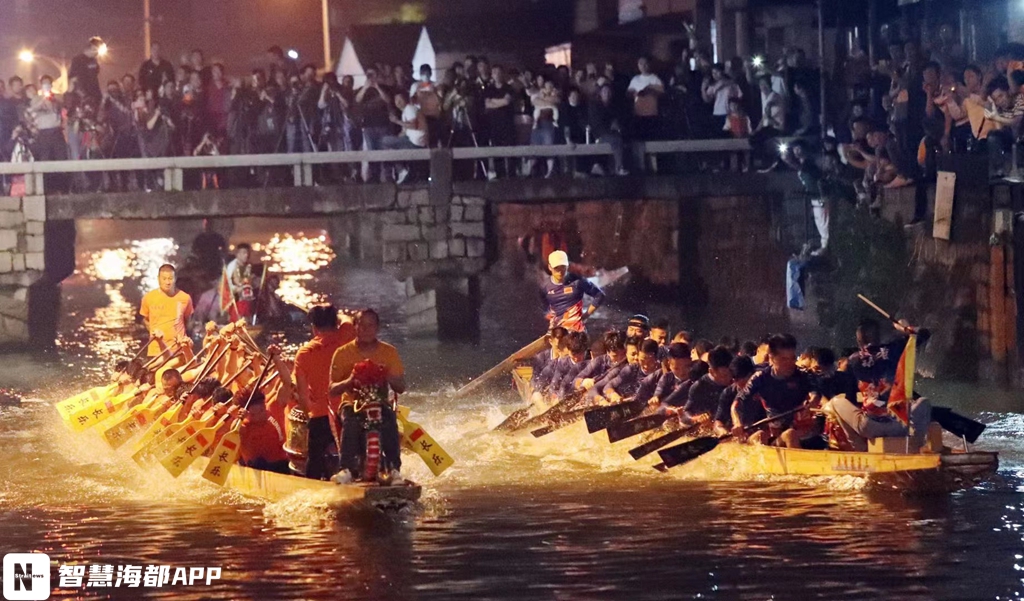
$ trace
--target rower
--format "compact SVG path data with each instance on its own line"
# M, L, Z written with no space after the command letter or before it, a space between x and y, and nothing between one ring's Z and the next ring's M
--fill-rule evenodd
M815 388L809 374L797 368L796 338L788 334L776 334L769 339L769 368L757 372L737 396L736 403L739 407L740 420L734 424L734 433L742 439L744 427L750 425L749 415L755 413L749 406L759 402L769 417L795 409L803 405ZM765 443L777 434L780 446L799 448L801 439L814 437L811 429L789 417L770 424L771 437L766 437L764 432L759 433L760 442Z
M243 465L256 469L284 474L289 474L288 457L283 447L285 440L282 428L267 410L264 392L256 391L248 401L248 406L245 410L245 416L239 429L240 441L239 462Z
M551 328L546 336L550 348L546 351L541 352L534 356L532 360L533 373L531 379L531 384L535 390L538 389L539 382L542 374L547 367L553 364L565 354L567 329L562 326L556 326Z
M682 408L680 416L684 423L692 423L696 416L716 413L722 392L732 383L732 377L729 368L734 355L724 346L717 346L708 353L708 359L709 371L692 385L689 389L687 402Z
M692 357L694 361L702 361L707 363L707 356L714 346L710 340L704 339L699 339L691 345L692 353Z
M658 343L649 339L643 341L640 346L636 363L629 363L612 377L601 389L601 396L612 404L619 404L624 398L633 397L642 393L639 389L643 388L646 395L652 394L661 376L661 371L658 367Z
M590 390L594 385L595 381L604 376L612 367L625 362L626 352L623 334L614 330L605 333L603 341L605 350L605 354L593 358L588 364L574 379L574 389Z
M904 322L894 325L901 336L886 345L880 344L880 328L875 320L867 320L858 327L857 339L860 350L849 358L849 372L857 378L861 394L861 403L833 403L831 407L854 449L860 451L867 450L867 440L871 438L912 436L913 451L921 447L931 419L931 404L926 398L919 398L909 401L909 428L888 411L888 403L900 358L912 333L917 333L919 344L924 345L931 335L927 329L916 330Z
M568 256L564 251L556 250L549 255L548 261L552 276L543 289L548 308L548 316L551 327L562 325L568 330L577 331L584 331L584 319L592 315L604 300L604 292L588 280L577 275L568 273L569 261ZM591 296L591 303L585 313L583 308L585 296Z
M309 310L308 318L313 338L296 353L294 364L297 406L307 414L309 420L307 426L308 440L306 477L323 480L331 478L328 450L334 439L331 427L332 406L329 396L331 363L337 350L355 339L354 326L349 322L339 323L338 310L332 305L318 305Z
M857 404L858 382L850 371L838 371L836 363L836 355L832 349L825 347L813 348L809 370L814 380L818 391L824 399L831 399L842 394L850 402Z
M391 391L398 394L404 393L406 389L403 364L395 347L377 339L381 320L375 310L365 309L359 313L355 326L356 339L343 346L336 351L332 360L329 394L341 397L342 418L341 471L331 479L341 483L350 482L360 474L363 451L359 444L364 430L365 414L354 412L354 368L357 363L368 360L384 368L387 384ZM401 462L397 418L393 409L387 402L381 406L380 444L382 457L381 470L384 474L390 471L392 481L400 481Z
M636 397L637 400L660 403L682 386L689 386L689 379L692 363L691 350L687 343L675 342L668 346L667 370L663 371L653 391L648 395L646 389L638 390Z
M176 289L176 271L174 265L164 264L158 269L158 289L148 292L142 299L139 311L150 334L155 339L149 344L148 355L155 356L161 353L160 345L156 338L164 332L172 332L174 339L187 338L187 324L194 311L191 298L186 292Z
M565 336L566 355L551 363L543 370L533 388L533 402L538 405L542 404L545 399L559 399L572 391L572 383L578 373L587 365L586 354L589 342L586 332L570 332Z
M742 343L740 347L739 355L742 356L748 357L752 359L757 355L758 349L758 344L753 341L749 340Z
M637 364L640 355L639 348L642 340L638 338L627 338L625 344L625 349L622 357L612 356L613 362L607 371L598 378L595 378L593 386L587 389L587 398L591 399L597 402L602 402L603 398L601 393L609 383L625 370L632 366Z
M638 338L643 339L649 336L650 330L650 325L649 318L641 314L637 314L630 318L627 324L626 334L627 338Z
M667 320L662 320L655 323L650 329L649 338L654 341L662 348L667 348L669 337L669 324Z
M746 386L755 371L755 367L751 357L741 355L733 358L729 366L732 383L721 393L714 421L714 430L716 435L721 436L731 432L734 423L742 420L734 418L733 411L735 398ZM764 418L761 415L758 419Z

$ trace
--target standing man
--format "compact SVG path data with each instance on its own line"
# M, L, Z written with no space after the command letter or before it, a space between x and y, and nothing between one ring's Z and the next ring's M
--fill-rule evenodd
M551 276L550 280L546 283L543 290L548 308L547 316L550 322L550 329L560 325L570 331L585 331L583 320L593 314L604 300L604 292L588 280L577 275L568 273L569 259L565 251L557 250L549 255L548 260ZM583 308L584 296L591 296L591 304L584 314Z
M405 392L404 366L395 347L377 339L380 324L378 314L373 309L365 309L358 316L355 329L356 339L341 347L335 352L331 364L329 393L333 396L341 396L342 427L341 448L341 472L335 476L336 481L343 483L351 482L361 472L363 449L365 415L354 410L356 384L353 375L354 366L361 361L368 360L384 368L387 382L385 387L398 394ZM382 413L380 431L382 459L382 473L391 472L392 480L400 480L401 459L396 415L389 402L381 406Z
M295 380L297 388L297 405L308 415L308 445L306 477L316 479L325 480L331 477L327 460L327 452L333 437L330 421L332 411L329 392L332 359L338 349L355 340L354 324L347 321L339 325L338 310L332 305L314 306L309 312L308 317L314 338L306 343L296 354L294 365Z
M99 65L97 59L105 45L102 39L98 37L92 37L84 51L73 59L68 74L68 80L78 79L78 86L84 97L99 100L101 96L101 91L99 81Z
M142 299L139 312L152 338L158 332L173 332L173 339L187 338L187 324L194 311L192 300L188 294L176 288L176 268L168 263L159 268L158 277L159 289L148 292ZM160 354L160 346L155 339L149 344L148 355L153 356Z
M145 91L151 90L155 93L159 92L164 83L174 81L175 77L173 65L161 56L159 43L153 42L151 45L150 58L143 62L139 70L137 82L140 88Z

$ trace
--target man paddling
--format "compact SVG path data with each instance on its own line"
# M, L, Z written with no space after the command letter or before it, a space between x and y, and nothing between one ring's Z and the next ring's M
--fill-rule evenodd
M173 332L173 339L187 338L187 324L194 311L192 300L188 294L176 288L176 271L174 265L164 264L158 269L158 289L148 292L142 299L139 312L153 340L148 347L148 356L155 356L161 353L160 345L156 339L158 333Z
M603 301L605 296L602 290L585 278L569 273L569 257L564 251L556 250L549 255L548 260L551 276L543 289L544 295L548 308L547 314L551 328L561 326L570 331L584 331L584 318L593 314ZM586 295L592 299L589 306L584 312L584 299Z
M312 308L307 315L314 338L306 343L296 354L294 366L298 406L308 415L308 448L306 476L315 479L328 479L331 475L327 456L329 446L334 439L330 422L331 409L329 396L331 363L337 350L355 339L354 326L348 322L339 324L338 311L333 305L320 305Z
M659 346L657 342L648 339L641 343L636 363L630 363L615 374L603 387L600 394L611 404L619 404L624 398L638 396L650 396L656 388L661 375L657 358Z
M377 339L380 323L378 314L372 308L361 311L355 325L356 339L338 349L332 359L330 395L341 396L342 419L341 464L342 471L333 478L340 483L351 482L361 471L363 450L360 445L365 424L365 415L354 411L356 383L354 373L355 364L368 360L384 369L387 388L398 394L404 393L406 389L403 364L395 347ZM380 440L382 456L382 473L390 471L392 480L399 480L401 463L398 428L396 415L389 403L384 403L381 407Z
M708 353L709 372L696 381L689 389L687 403L682 407L681 419L687 424L692 423L697 415L716 413L721 395L732 382L732 376L729 368L733 357L732 353L724 346L717 346Z

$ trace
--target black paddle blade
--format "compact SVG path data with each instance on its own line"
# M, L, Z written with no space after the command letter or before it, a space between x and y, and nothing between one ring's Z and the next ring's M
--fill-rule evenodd
M715 449L719 443L719 439L715 437L703 437L658 451L659 455L664 463L666 467L672 467L686 463L695 459Z
M628 401L628 402L606 407L601 407L587 411L584 417L587 425L588 433L594 433L606 429L610 424L629 419L638 415L643 411L646 406L645 402Z
M960 438L965 438L969 443L973 444L977 440L987 427L985 424L966 417L955 412L949 408L943 407L932 407L932 420L938 422L942 428Z
M630 450L629 453L634 460L638 460L647 455L683 437L691 430L687 428L681 428L668 433Z
M662 425L668 418L667 416L658 414L638 418L627 421L609 425L607 429L609 442L614 443L656 428Z
M552 418L549 425L533 431L531 433L533 436L538 438L576 423L586 415L585 410L581 409L567 412Z
M526 407L514 411L502 422L494 428L494 431L499 431L508 432L518 429L529 416L531 407Z

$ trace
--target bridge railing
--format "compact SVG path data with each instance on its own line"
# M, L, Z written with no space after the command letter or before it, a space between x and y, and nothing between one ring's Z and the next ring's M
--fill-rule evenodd
M290 167L294 187L314 186L314 166L339 164L397 162L434 162L435 157L448 161L523 158L557 158L610 156L613 150L608 143L581 144L493 147L464 147L448 149L417 149L271 154L157 157L150 158L102 159L9 163L0 163L0 176L24 175L26 194L44 194L44 176L50 174L73 174L102 172L163 171L164 191L184 191L184 171L247 168ZM685 140L638 142L632 147L638 158L650 155L700 153L747 153L752 149L747 139L722 139L718 140Z

